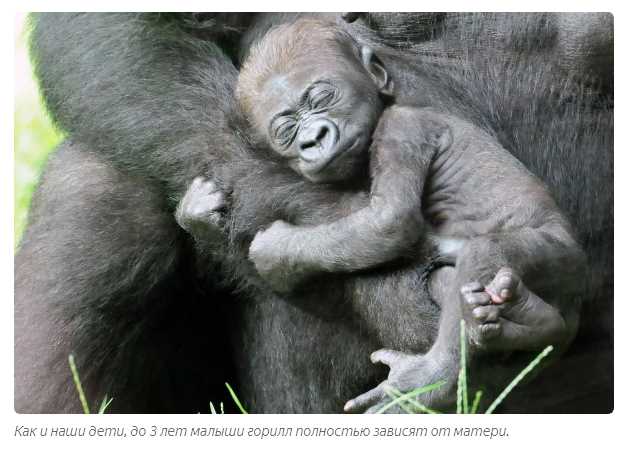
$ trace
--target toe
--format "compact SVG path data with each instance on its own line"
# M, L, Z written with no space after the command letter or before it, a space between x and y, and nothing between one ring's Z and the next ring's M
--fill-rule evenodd
M480 337L484 340L492 339L500 335L502 328L500 323L487 323L479 326L479 331Z
M373 389L368 391L349 401L344 406L344 411L349 413L358 412L363 412L368 408L375 405L386 397L386 393L384 391L385 381Z
M486 306L479 306L475 308L472 312L474 319L481 323L496 323L499 318L499 310L497 306L493 305L488 305Z
M382 363L388 366L391 366L400 361L404 359L406 355L403 353L398 351L387 349L381 349L374 352L370 355L371 362L375 364Z
M484 291L484 286L479 282L475 281L463 285L460 290L462 294L466 294L468 293Z
M473 306L482 305L487 305L491 303L491 298L489 294L483 291L484 292L475 292L467 293L463 294L464 301L469 305Z
M490 284L486 287L486 291L490 296L493 302L497 304L501 304L512 298L519 281L519 279L511 268L501 268L498 272Z

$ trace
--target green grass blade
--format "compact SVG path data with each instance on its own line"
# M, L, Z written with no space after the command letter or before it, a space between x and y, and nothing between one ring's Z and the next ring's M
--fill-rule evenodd
M479 404L483 393L482 390L478 390L475 395L474 399L470 413L472 414L476 414L479 407Z
M234 402L242 414L248 414L248 413L242 405L239 400L237 396L232 388L229 384L225 382L225 386L226 386Z
M73 355L69 355L68 360L71 371L73 378L79 397L82 407L84 414L90 414L90 409L83 390L79 375L78 373Z
M109 398L105 395L100 405L98 412L98 414L104 414L109 406L112 402L114 398Z
M549 345L517 375L491 404L486 411L485 414L491 414L502 402L506 397L518 384L529 373L553 350L553 346Z
M462 373L463 372L459 371L458 379L458 383L456 395L456 414L461 414L462 412L462 386L461 388Z
M387 410L397 404L400 405L405 401L409 402L413 405L421 412L432 414L437 414L438 412L426 407L412 398L436 389L444 385L446 383L444 380L439 382L415 389L410 392L403 394L398 390L389 386L389 391L396 394L395 396L391 394L386 390L385 391L393 400L377 411L378 414L382 414Z
M460 320L460 369L458 378L457 401L457 414L469 414L468 400L467 379L466 350L466 339L465 324L464 320Z
M211 401L209 402L210 410L211 414L217 414L217 413L214 406L212 402Z
M397 400L396 404L404 410L408 414L413 414L416 412L410 408L405 404L405 400L399 399L402 397L402 393L398 390L391 386L387 386L385 389L385 393L393 400ZM417 405L413 404L417 409L419 411L421 411L422 405L416 401Z

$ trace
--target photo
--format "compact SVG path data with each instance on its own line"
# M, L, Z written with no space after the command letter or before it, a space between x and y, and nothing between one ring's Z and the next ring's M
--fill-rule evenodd
M614 16L610 13L419 13L66 13L23 13L16 16L15 81L14 410L20 414L221 414L498 413L607 414L613 411L614 186L613 71Z

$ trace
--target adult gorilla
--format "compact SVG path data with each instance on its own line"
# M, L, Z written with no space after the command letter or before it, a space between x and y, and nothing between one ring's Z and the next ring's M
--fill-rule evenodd
M375 385L385 374L366 363L369 353L382 345L417 350L429 345L435 335L437 311L410 311L417 289L407 277L398 297L410 308L397 315L387 332L373 332L353 314L322 316L312 310L297 310L263 290L259 305L224 289L230 278L211 281L217 272L176 227L172 214L176 201L193 177L247 156L244 140L226 125L236 73L231 57L243 55L236 33L248 27L243 44L250 43L268 24L291 20L295 15L230 16L138 14L49 14L36 17L32 45L37 72L49 110L69 138L51 158L35 196L30 222L16 259L16 410L23 412L69 412L78 410L65 358L73 350L92 403L108 394L115 397L112 410L124 412L193 412L218 399L224 379L237 383L254 412L338 411L346 400ZM356 21L352 30L404 67L406 95L423 91L433 106L453 105L452 109L494 132L501 142L549 185L560 205L572 220L592 260L598 264L591 277L590 306L611 314L612 274L612 185L611 106L587 81L576 82L566 71L602 69L590 59L554 69L552 57L563 47L555 15L499 15L435 16L420 22L394 16L367 18L374 31ZM563 368L547 370L548 384L572 387L567 393L543 393L533 404L535 410L601 411L611 409L611 316L602 315L586 326ZM403 26L414 43L409 49L397 48L396 24ZM493 46L506 36L476 32L486 29L509 31L506 48ZM523 48L530 53L523 62L509 60ZM594 372L593 351L603 358L595 363L603 372ZM380 42L396 47L390 53ZM445 50L463 51L450 56Z

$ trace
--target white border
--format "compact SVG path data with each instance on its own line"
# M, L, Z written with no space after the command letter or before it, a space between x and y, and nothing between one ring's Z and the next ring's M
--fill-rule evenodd
M1 130L5 154L0 157L2 215L0 233L2 254L0 283L4 312L0 326L3 342L0 351L0 405L1 413L0 440L9 443L0 449L4 460L112 460L116 455L128 460L141 457L157 460L173 460L197 456L210 460L276 458L281 459L324 460L334 457L341 461L356 458L399 460L405 456L425 460L461 459L466 456L479 460L539 460L544 457L603 461L612 457L633 458L638 452L633 440L637 426L638 400L636 373L640 301L636 295L638 251L638 177L640 152L636 141L638 113L638 52L640 25L636 9L621 1L544 1L527 4L503 1L475 2L465 1L395 2L391 4L351 1L349 10L518 11L613 11L615 19L615 118L615 195L618 212L616 216L615 297L617 311L615 319L615 412L611 415L557 415L440 416L436 419L426 416L257 416L149 416L34 416L16 415L13 410L13 219L13 128L8 116ZM12 437L15 425L76 425L80 424L143 425L213 424L219 421L227 426L249 421L251 426L271 425L422 425L455 425L468 424L509 426L510 438L501 440L393 439L379 438L271 440L188 439L138 440L61 439L57 440L17 439ZM18 11L43 10L80 11L90 8L99 11L156 10L213 10L231 6L238 11L264 10L264 5L238 2L224 5L201 1L166 2L114 1L89 4L75 0L47 4L31 1L16 3L2 18L6 38L1 43L5 64L13 61L13 12ZM12 73L5 71L0 89L1 100L8 114L13 114ZM329 1L314 9L327 11L347 9L343 2ZM269 2L273 10L297 10L301 7L292 2Z

